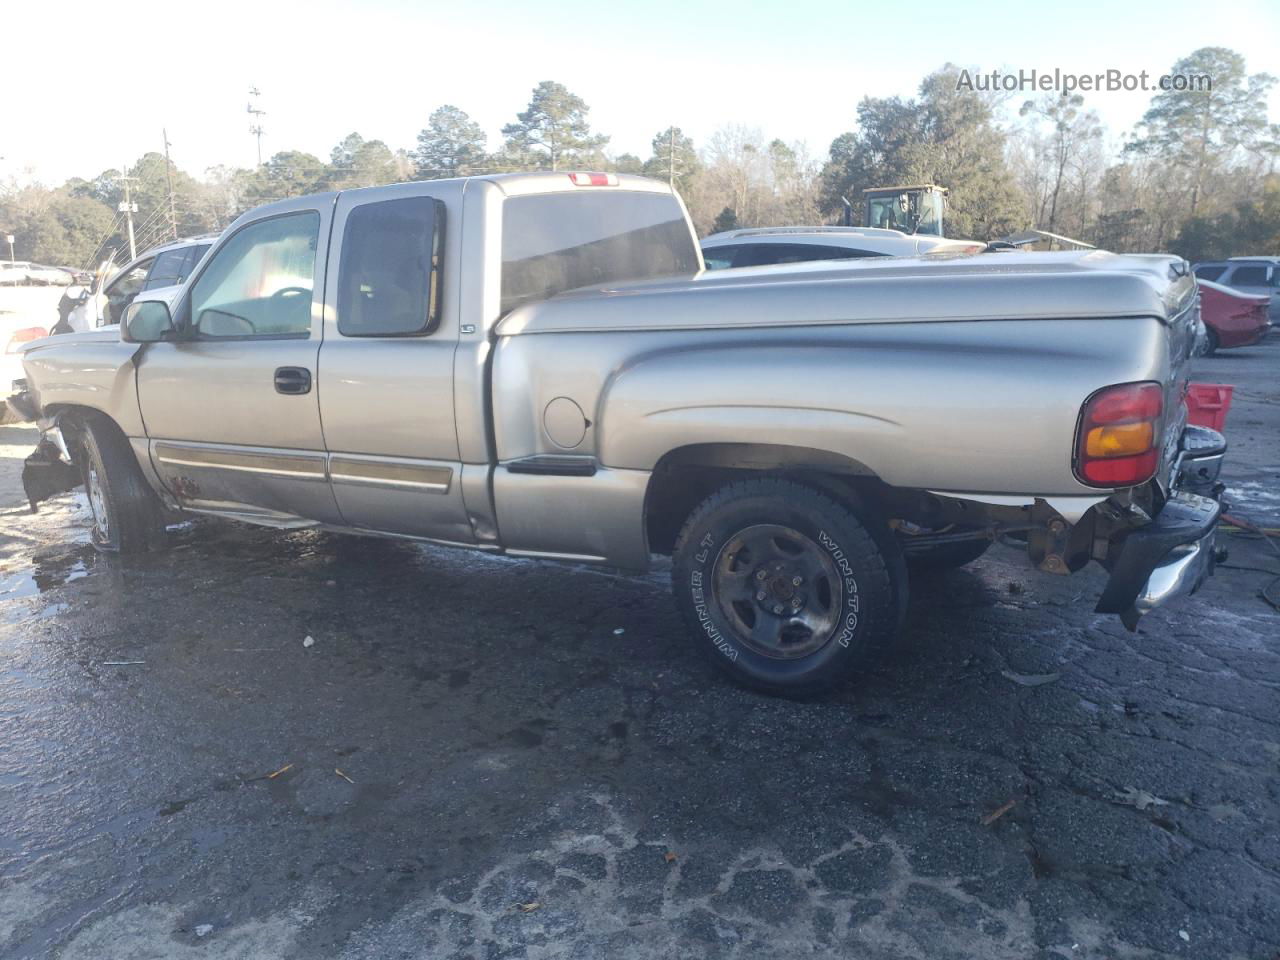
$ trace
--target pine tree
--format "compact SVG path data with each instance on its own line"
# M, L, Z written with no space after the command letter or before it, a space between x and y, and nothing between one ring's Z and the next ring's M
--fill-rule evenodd
M517 115L517 122L504 126L503 133L507 139L503 151L510 165L528 168L558 170L568 166L598 164L602 158L601 151L610 138L592 133L587 118L589 109L585 102L561 84L544 80L534 90L528 108Z
M466 112L454 106L446 104L433 111L428 121L428 126L417 135L418 146L414 152L415 176L419 179L435 179L471 175L486 171L489 162L486 137L479 124L473 121Z

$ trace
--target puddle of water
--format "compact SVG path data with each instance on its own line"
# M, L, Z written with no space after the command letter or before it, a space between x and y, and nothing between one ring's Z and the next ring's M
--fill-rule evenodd
M98 556L97 551L91 546L86 545L67 553L34 560L30 569L11 572L0 578L0 601L32 596L49 591L88 576Z

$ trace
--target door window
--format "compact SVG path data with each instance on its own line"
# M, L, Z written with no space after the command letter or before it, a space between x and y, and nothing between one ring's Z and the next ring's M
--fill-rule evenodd
M734 245L720 246L703 249L704 262L706 269L711 270L725 269L733 267L736 255L742 250L742 246Z
M1214 266L1204 266L1196 267L1194 272L1197 278L1212 282L1218 280L1226 270L1226 266L1216 265Z
M111 282L106 291L105 324L119 324L125 310L143 288L154 259L147 259L134 266Z
M1229 285L1236 286L1265 286L1267 282L1267 267L1259 265L1260 266L1243 266L1235 268L1229 280Z
M365 204L355 207L348 216L343 234L338 300L338 329L343 336L374 337L428 334L438 321L438 270L443 209L436 199L418 196Z
M237 339L259 337L304 338L310 335L314 275L320 216L313 210L261 220L240 230L219 249L191 289L190 321L200 339Z
M147 290L178 285L184 282L209 246L207 243L163 252L157 256L143 289Z
M162 252L156 257L153 267L148 276L143 289L148 290L175 285L180 282L183 266L187 258L186 248Z

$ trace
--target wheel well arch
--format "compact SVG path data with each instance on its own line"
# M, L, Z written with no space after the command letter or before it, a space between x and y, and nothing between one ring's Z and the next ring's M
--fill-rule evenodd
M108 424L123 436L128 436L119 423L107 413L99 409L82 404L68 403L52 403L42 409L42 420L55 426L61 431L65 445L74 462L78 465L81 448L80 433L88 421L95 420Z
M774 444L732 443L701 443L676 448L663 455L655 465L647 485L644 504L644 524L650 551L670 555L681 526L696 506L719 487L742 477L763 473L800 479L846 502L862 499L882 485L877 475L864 464L844 455L815 448Z

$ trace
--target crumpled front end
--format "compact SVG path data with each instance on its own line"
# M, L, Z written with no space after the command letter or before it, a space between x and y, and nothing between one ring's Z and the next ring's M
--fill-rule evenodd
M81 472L71 460L64 445L60 445L61 435L55 429L42 436L34 452L25 459L22 474L23 487L33 514L37 512L39 503L61 493L71 490L82 483Z
M14 393L5 400L5 408L14 412L16 420L38 422L42 433L35 450L25 459L22 474L23 487L32 513L37 513L39 503L82 484L81 470L76 466L57 418L42 421L38 405L27 388L25 379L13 380Z

